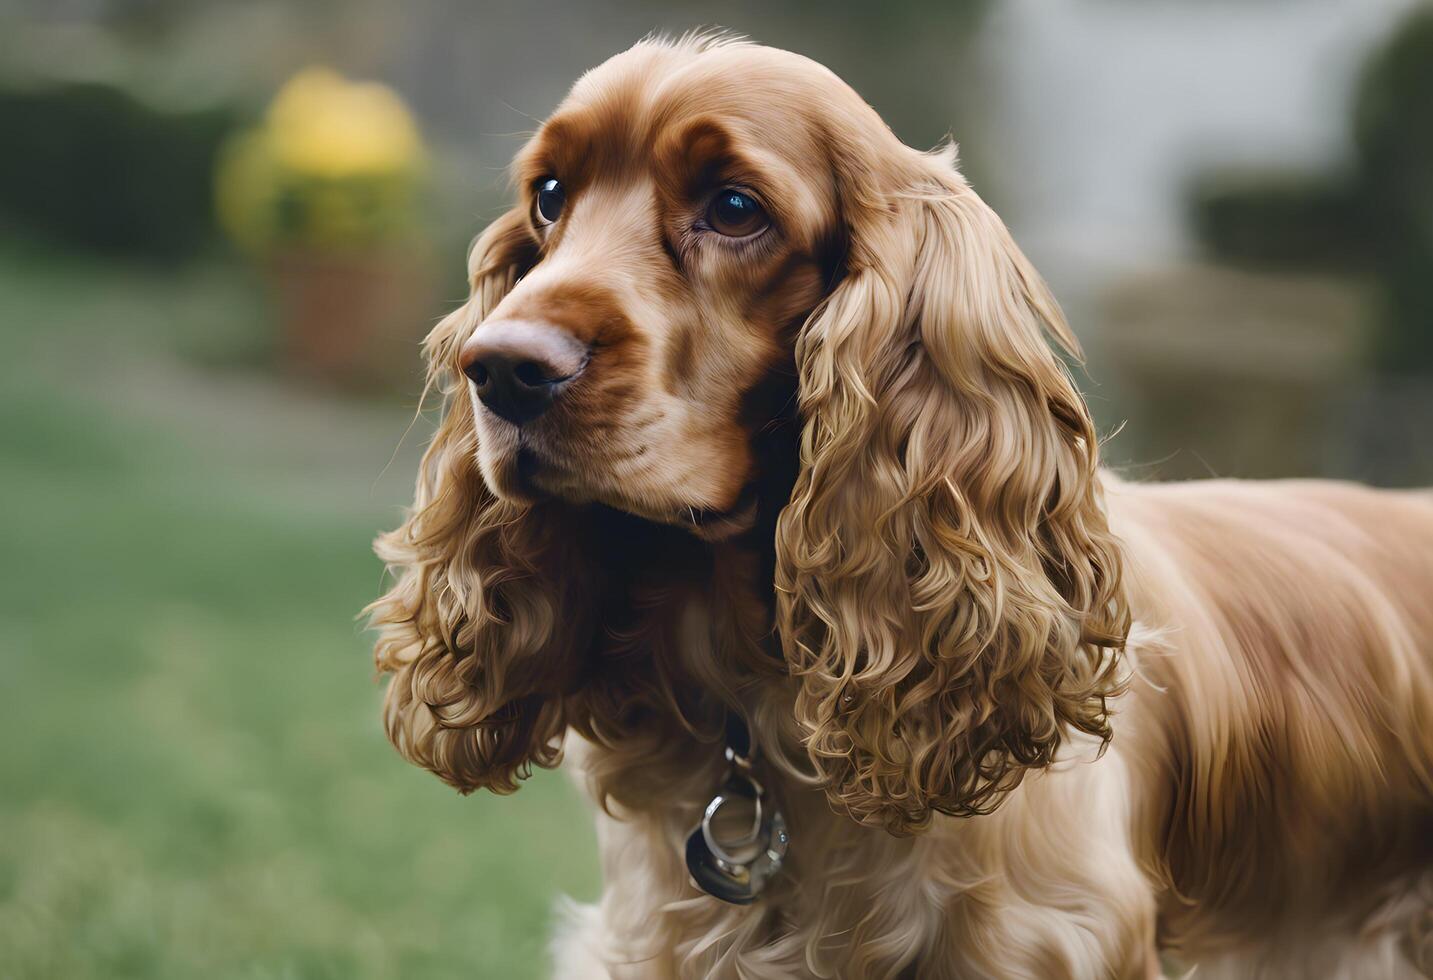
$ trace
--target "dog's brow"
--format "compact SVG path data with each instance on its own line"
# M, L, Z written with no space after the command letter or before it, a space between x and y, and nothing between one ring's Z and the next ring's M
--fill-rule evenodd
M528 187L539 178L548 175L559 176L572 191L599 174L614 175L625 173L649 155L651 142L644 130L646 123L632 108L620 99L611 104L593 106L583 105L564 107L544 124L535 138L518 156L514 164L514 177L519 186Z
M694 197L725 185L738 185L755 192L765 207L780 207L780 201L787 196L775 168L752 153L745 140L735 133L727 124L711 115L703 115L696 118L669 124L654 142L653 162L658 183L673 197Z
M565 183L575 186L582 178L583 163L590 155L586 150L593 139L587 127L568 117L554 117L546 122L531 143L521 151L515 160L513 170L516 183L525 189L544 176L559 175Z

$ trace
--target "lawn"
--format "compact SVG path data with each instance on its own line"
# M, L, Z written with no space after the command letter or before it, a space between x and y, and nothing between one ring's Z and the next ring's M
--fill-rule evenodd
M516 797L462 797L398 759L382 735L368 639L354 616L379 588L382 570L368 548L376 529L392 524L413 475L418 430L384 470L411 417L411 408L360 403L236 366L260 347L263 302L242 273L219 265L181 274L29 259L4 251L0 263L0 550L5 567L0 617L0 978L517 978L541 975L552 907L559 893L590 899L598 881L589 816L563 776L541 772Z

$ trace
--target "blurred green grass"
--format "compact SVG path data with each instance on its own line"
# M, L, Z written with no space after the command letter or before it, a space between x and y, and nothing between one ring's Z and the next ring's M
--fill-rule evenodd
M542 772L513 798L461 797L399 759L382 736L368 640L353 615L379 589L381 569L368 548L375 530L391 525L412 478L416 436L385 473L412 411L359 404L204 363L245 358L264 312L253 285L233 269L207 266L188 274L136 271L0 255L0 468L0 743L0 978L242 978L528 977L542 975L555 896L593 897L598 882L589 816L562 775Z

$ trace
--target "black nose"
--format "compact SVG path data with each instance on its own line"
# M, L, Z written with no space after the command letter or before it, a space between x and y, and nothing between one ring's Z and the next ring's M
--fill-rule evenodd
M521 425L543 414L586 366L589 352L587 346L560 328L544 322L506 320L481 325L459 350L462 371L472 382L479 400L491 412L515 424Z

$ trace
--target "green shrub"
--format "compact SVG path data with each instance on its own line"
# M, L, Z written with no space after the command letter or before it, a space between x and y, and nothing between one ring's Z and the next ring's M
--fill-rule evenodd
M1228 261L1244 264L1298 267L1343 267L1362 263L1367 249L1367 236L1360 199L1350 181L1327 175L1289 170L1230 170L1213 171L1196 179L1189 192L1191 219L1197 237L1215 254Z
M1379 229L1376 254L1386 289L1387 306L1379 353L1383 366L1401 370L1433 370L1433 7L1423 7L1410 17L1368 64L1355 102L1354 133L1360 161L1361 192L1371 219Z
M0 127L10 151L0 155L0 222L14 234L44 239L54 245L142 259L183 260L213 241L215 230L211 202L211 182L216 152L236 120L229 109L174 114L155 110L114 87L86 83L0 91Z

